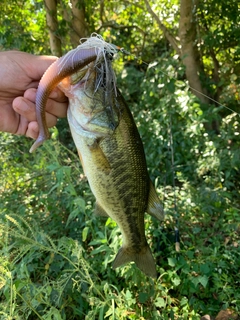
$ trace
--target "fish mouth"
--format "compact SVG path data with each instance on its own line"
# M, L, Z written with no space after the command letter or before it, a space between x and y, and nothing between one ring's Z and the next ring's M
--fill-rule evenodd
M76 119L73 115L71 108L69 106L67 113L68 121L71 125L71 128L72 126L77 134L79 130L82 134L82 131L88 133L92 133L92 131L91 131L87 128L88 127L84 125L78 121Z
M81 87L86 87L87 83L90 83L90 81L93 81L93 95L95 95L98 91L102 90L105 94L105 96L109 96L113 95L117 96L116 81L116 77L111 65L112 59L108 54L96 63L92 62L85 66L80 70L74 74L71 75L71 85Z
M89 125L91 117L87 123L86 121L86 125L77 120L74 116L70 107L69 106L67 113L68 121L70 125L71 129L75 131L75 133L89 138L95 138L104 137L108 136L109 133L100 132L97 130L93 130L93 128L90 129L88 126L88 123Z
M120 118L121 112L117 98L116 77L111 65L112 57L106 54L96 62L92 62L86 65L76 73L72 74L69 80L70 87L68 93L71 102L68 113L68 121L74 132L80 135L91 137L103 138L112 134L118 126ZM79 106L75 107L78 102ZM85 101L84 94L86 98Z
M76 85L82 87L83 83L85 85L89 80L90 82L91 77L93 73L94 71L95 73L94 67L92 63L90 63L83 68L77 72L71 75L70 80L71 85L74 86Z

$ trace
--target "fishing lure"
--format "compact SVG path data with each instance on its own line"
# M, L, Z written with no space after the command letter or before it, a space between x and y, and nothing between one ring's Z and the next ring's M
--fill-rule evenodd
M63 79L76 73L80 70L94 61L94 66L97 70L97 79L95 87L95 91L97 91L99 86L101 85L105 87L105 96L106 102L112 98L110 92L114 89L115 97L117 94L115 75L109 62L117 53L123 51L123 49L118 47L103 40L101 36L95 33L94 32L90 38L84 38L80 40L80 45L76 48L70 51L65 55L57 60L49 67L40 80L36 96L36 107L37 121L39 125L39 134L37 139L29 151L32 152L46 140L49 138L49 134L46 122L45 111L45 106L51 92ZM104 66L100 66L104 63Z

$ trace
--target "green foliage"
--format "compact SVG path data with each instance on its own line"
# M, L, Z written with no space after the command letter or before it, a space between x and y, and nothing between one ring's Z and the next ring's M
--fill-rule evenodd
M202 116L199 106L181 84L181 104L178 84L174 83L176 103L172 97L167 98L166 91L162 94L161 109L153 103L154 93L151 86L147 87L148 81L143 81L145 88L144 95L149 97L151 103L145 103L144 119L149 123L146 127L142 119L140 129L145 141L153 141L146 148L150 172L156 179L159 194L163 197L167 216L164 226L160 229L157 222L146 216L146 235L151 243L158 264L159 278L155 281L144 276L135 266L130 264L113 272L111 263L121 243L120 233L115 223L109 219L105 221L93 216L92 211L94 201L81 169L78 158L75 154L54 140L47 143L32 156L28 152L30 144L22 138L1 134L1 159L3 164L1 168L0 218L1 222L0 314L3 319L105 319L199 319L200 315L207 313L215 314L222 308L232 308L238 312L240 302L239 279L239 192L233 183L236 179L238 171L237 163L239 148L238 141L228 149L229 140L234 138L238 123L233 115L226 118L223 123L221 135L212 143L208 135L203 135ZM170 127L174 145L174 155L176 163L175 191L169 173L171 169L171 151L168 138ZM176 144L180 126L183 141L191 131L193 137L184 143L190 169L183 165L185 155ZM174 249L174 232L175 220L177 218L181 234L181 252L177 253ZM142 107L140 102L138 111L134 103L134 112L139 113L137 118L140 125ZM165 156L155 154L156 147L165 152ZM146 77L155 77L155 73L150 68ZM191 102L192 108L186 108L185 99ZM175 112L178 116L178 121L169 121L170 117L174 118ZM175 200L178 206L177 211L172 209ZM172 92L172 83L165 87ZM156 119L162 119L160 128ZM154 106L153 111L148 113L150 106ZM52 138L57 136L53 129ZM162 170L163 174L158 176L158 171ZM127 79L132 78L129 71ZM191 173L194 168L195 177ZM195 152L197 144L199 151Z
M23 1L15 0L11 1L3 0L1 4L0 45L0 50L8 50L12 49L24 51L31 53L40 54L49 54L50 52L49 44L47 34L48 36L47 30L45 24L45 11L43 10L41 1Z
M157 280L148 279L132 263L114 271L111 264L121 244L121 236L115 221L96 218L93 214L94 201L64 120L52 132L52 140L47 142L34 154L29 154L30 143L26 138L0 134L0 319L128 319L185 319L196 320L206 313L215 316L221 309L229 308L240 314L240 296L240 202L239 185L240 133L239 114L230 111L222 106L203 106L190 91L185 81L184 69L152 20L143 8L143 1L138 1L138 6L132 3L105 1L105 20L114 22L116 27L100 29L102 34L137 55L140 59L134 59L130 56L122 56L115 63L118 76L118 84L133 113L144 143L149 172L165 207L166 218L162 226L146 215L146 234L156 260L159 276ZM202 1L198 15L204 14L199 23L199 37L204 40L200 43L207 80L211 78L214 70L211 49L216 50L220 62L219 71L221 93L218 99L222 104L237 111L239 106L239 46L236 27L238 20L236 1ZM50 52L44 19L44 11L41 1L10 2L4 1L0 39L2 49L16 48L30 52L46 54ZM176 1L158 1L154 5L154 9L173 33L177 34L179 8ZM89 1L85 7L91 32L99 29L100 14ZM69 49L67 23L62 18L59 31L65 48ZM219 134L206 131L204 124L212 119L219 119ZM180 252L175 250L176 226L180 232ZM215 83L206 81L205 85L214 95L218 91ZM141 59L151 64L142 63Z

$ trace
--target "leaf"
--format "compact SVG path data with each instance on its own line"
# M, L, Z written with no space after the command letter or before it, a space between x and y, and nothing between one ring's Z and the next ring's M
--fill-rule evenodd
M207 285L208 281L208 277L205 275L201 276L194 277L191 281L192 281L192 282L195 286L196 288L199 283L205 288Z
M168 262L169 266L174 267L176 264L177 260L174 258L168 258Z
M201 283L204 288L206 288L208 281L208 277L205 275L201 276L199 276L199 283Z
M199 283L199 281L198 277L193 277L191 280L192 284L193 283L195 287L196 288Z
M180 278L173 278L172 281L175 286L178 286L181 282Z
M84 228L82 232L82 241L85 242L86 241L89 229L89 227L88 226L84 227Z
M66 188L65 190L72 196L77 196L76 190L75 189L73 185L71 184L69 184Z
M78 197L78 198L74 200L74 204L78 206L79 211L83 212L84 214L85 210L85 206L86 204L84 198L80 197Z
M166 86L169 91L169 92L173 94L175 91L175 79L171 79L166 85Z
M136 303L136 299L131 297L133 296L132 295L130 291L129 290L128 288L126 291L125 298L126 296L126 301L127 301L129 306L131 306L131 305Z
M183 306L187 305L188 301L187 297L183 297L180 302L180 305Z
M74 209L70 214L68 217L66 224L66 228L70 222L76 218L77 218L77 217L79 214L79 209Z
M62 318L60 312L57 308L53 307L51 307L51 308L46 314L44 317L45 320L62 320Z
M109 251L109 247L106 245L102 245L92 251L91 253L94 255L99 253L102 252Z
M139 299L138 299L140 303L144 303L149 299L149 295L145 292L140 292L139 295Z
M207 274L210 272L210 269L208 264L206 263L200 266L201 273L206 275Z
M158 297L157 299L156 297L155 303L154 303L156 307L162 308L166 306L166 302L165 301L162 297Z

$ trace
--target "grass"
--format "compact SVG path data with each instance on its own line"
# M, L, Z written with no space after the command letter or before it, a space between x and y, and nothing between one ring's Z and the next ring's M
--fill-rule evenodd
M121 235L115 222L94 217L93 212L94 200L88 185L82 174L82 170L77 155L56 141L48 142L33 156L28 154L29 143L20 138L1 134L1 155L2 167L0 171L0 248L1 252L0 265L0 319L149 319L198 319L205 314L216 316L220 310L228 308L239 314L240 302L240 252L239 245L240 223L238 191L231 185L231 175L219 186L217 176L219 172L213 164L211 173L200 170L192 181L184 167L178 171L176 185L158 183L163 177L156 177L157 190L165 205L166 219L162 225L146 215L146 234L156 259L159 276L157 280L146 277L132 263L114 271L110 266L121 244ZM180 250L176 252L175 243L176 237L175 230L178 226L180 233ZM198 168L203 168L203 160L199 158ZM230 184L227 189L223 183Z

